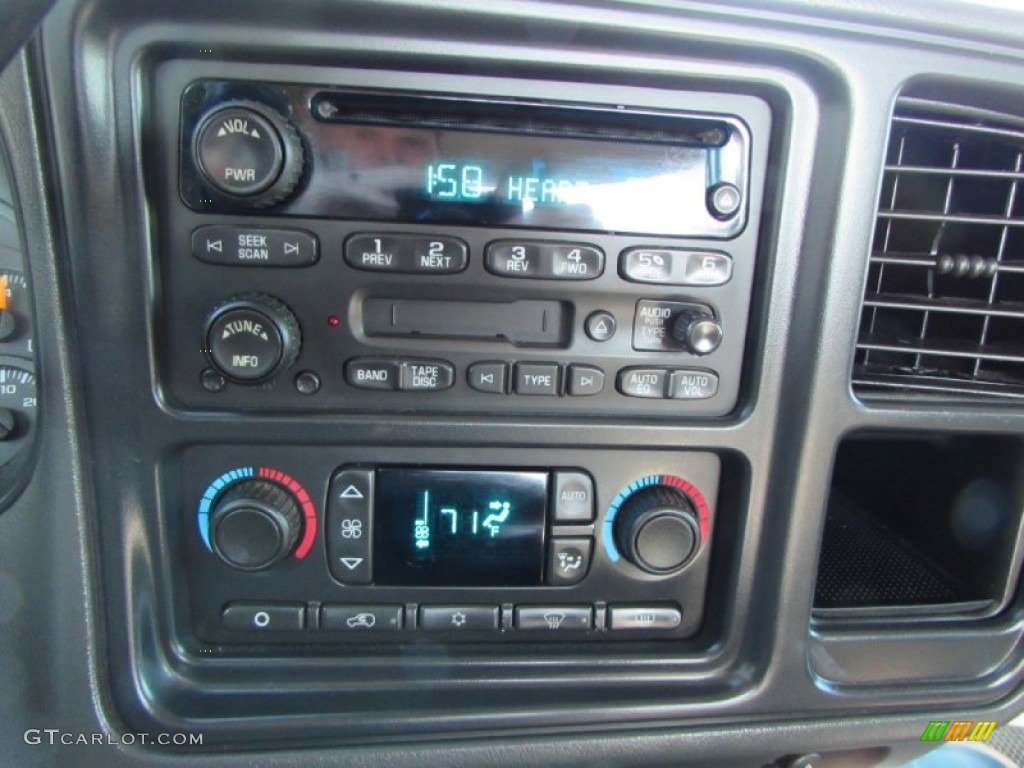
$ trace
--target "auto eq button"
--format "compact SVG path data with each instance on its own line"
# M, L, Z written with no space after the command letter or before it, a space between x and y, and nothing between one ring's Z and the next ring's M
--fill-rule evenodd
M618 388L621 394L632 397L655 399L664 399L666 392L667 381L669 374L667 370L658 368L627 368L620 371L618 378Z

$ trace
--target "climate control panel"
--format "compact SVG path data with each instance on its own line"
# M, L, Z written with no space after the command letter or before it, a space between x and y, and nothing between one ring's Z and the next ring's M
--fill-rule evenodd
M187 450L178 470L184 500L186 577L197 640L220 643L296 642L349 642L369 634L375 642L408 641L437 632L450 632L452 639L484 642L562 636L594 640L636 637L682 637L697 631L702 616L720 465L716 455L691 451L670 457L658 453L540 450L526 454L488 449L447 451L443 465L425 449L221 448L205 446Z

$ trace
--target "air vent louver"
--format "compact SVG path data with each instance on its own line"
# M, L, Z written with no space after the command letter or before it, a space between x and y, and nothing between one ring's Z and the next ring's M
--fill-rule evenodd
M892 125L855 360L854 385L859 394L904 390L959 397L977 395L1024 398L1024 130L1011 128L962 108L904 101L898 105Z

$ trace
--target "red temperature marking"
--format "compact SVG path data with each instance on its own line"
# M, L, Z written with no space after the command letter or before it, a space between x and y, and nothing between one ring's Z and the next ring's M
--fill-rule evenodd
M295 559L304 559L309 553L315 540L317 528L317 520L316 511L310 496L301 484L289 475L269 467L260 467L257 472L260 477L274 481L291 491L303 511L304 523L304 533L294 553Z

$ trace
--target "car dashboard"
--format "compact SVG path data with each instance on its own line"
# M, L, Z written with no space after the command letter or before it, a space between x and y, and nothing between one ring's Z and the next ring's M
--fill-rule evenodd
M58 0L0 74L0 203L0 733L22 765L202 765L901 765L942 744L997 740L1024 707L1019 583L1024 502L1024 88L1024 13L1007 5L952 1L883 7L868 2L420 2Z

